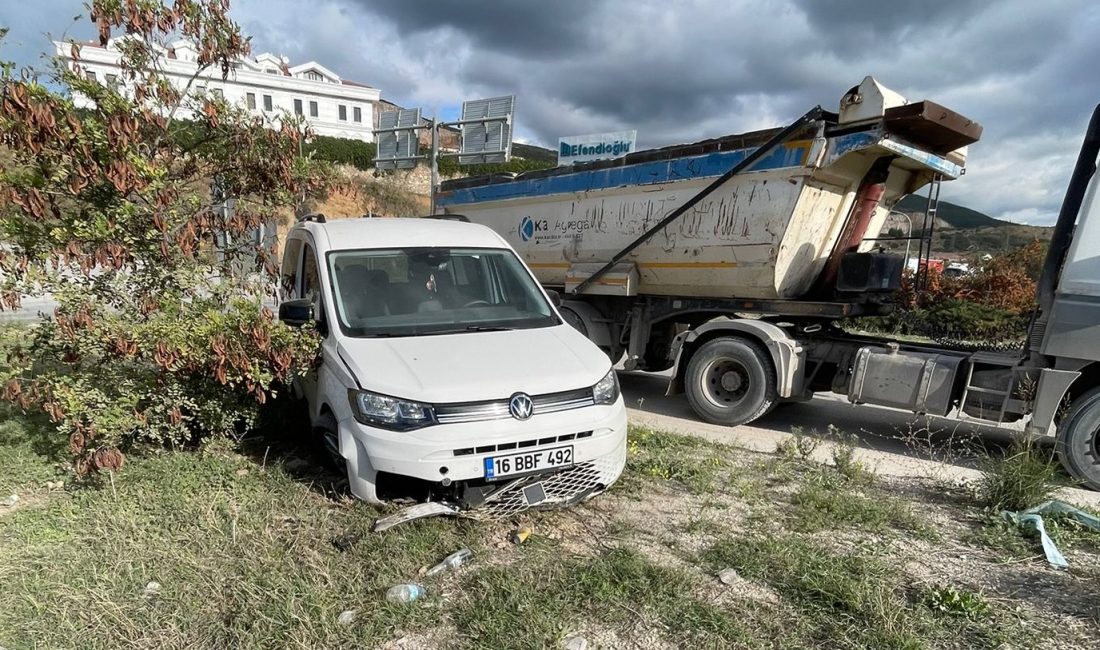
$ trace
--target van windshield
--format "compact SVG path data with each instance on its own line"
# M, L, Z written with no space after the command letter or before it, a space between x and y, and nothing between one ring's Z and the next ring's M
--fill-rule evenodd
M355 337L411 336L556 326L559 321L531 275L511 251L503 249L464 249L433 247L334 251L327 256L335 306L343 333Z

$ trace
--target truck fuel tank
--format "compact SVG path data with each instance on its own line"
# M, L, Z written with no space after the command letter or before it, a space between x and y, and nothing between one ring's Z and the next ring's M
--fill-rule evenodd
M848 391L849 401L857 404L866 403L909 410L913 412L944 416L951 410L961 366L966 357L934 353L899 350L895 342L886 347L866 346L859 349L855 356Z

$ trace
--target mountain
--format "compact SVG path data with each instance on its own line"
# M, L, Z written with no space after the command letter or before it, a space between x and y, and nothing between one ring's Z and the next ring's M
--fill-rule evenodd
M933 250L936 254L951 253L975 254L980 253L1003 253L1035 241L1046 242L1050 240L1052 228L1019 224L997 219L967 207L941 200L938 206L933 242ZM915 236L919 236L927 196L909 195L895 205L895 212L910 214ZM885 222L881 236L902 237L909 231L910 219L898 214L891 214ZM886 247L892 250L900 250L906 246L901 240L885 242Z
M513 142L512 147L512 154L517 157L529 160L547 162L556 164L557 160L557 154L554 150L528 144Z
M942 200L938 204L937 215L947 227L963 229L1010 226L1015 224L994 218L975 210ZM923 214L925 210L927 201L926 196L914 194L907 196L896 204L895 209L902 212Z

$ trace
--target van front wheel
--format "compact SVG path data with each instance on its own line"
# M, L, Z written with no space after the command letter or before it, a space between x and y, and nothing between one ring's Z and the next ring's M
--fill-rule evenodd
M709 341L701 346L690 359L685 378L685 389L689 402L696 414L708 422L730 426L748 423L766 414L778 403L777 378L772 362L766 350L759 344L742 338L724 337Z

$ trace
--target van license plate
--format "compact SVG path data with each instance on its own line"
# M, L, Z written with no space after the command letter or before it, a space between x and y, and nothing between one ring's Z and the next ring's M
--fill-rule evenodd
M485 478L493 479L506 477L511 475L531 473L543 470L569 466L573 464L573 445L560 447L484 458Z

